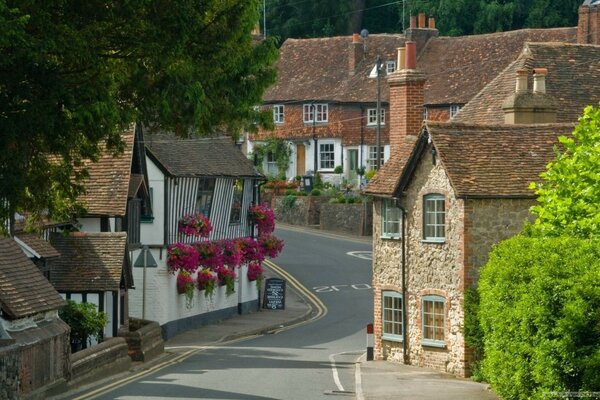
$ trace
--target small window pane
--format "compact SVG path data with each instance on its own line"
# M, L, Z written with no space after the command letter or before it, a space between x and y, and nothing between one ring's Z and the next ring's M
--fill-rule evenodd
M383 291L383 306L382 315L383 319L382 323L383 329L383 333L382 337L387 340L394 340L398 341L402 340L402 326L403 322L402 299L400 293L392 291Z
M422 327L424 344L434 345L435 346L444 345L445 323L445 301L442 297L436 296L427 296L423 298L422 305Z
M437 194L426 195L424 199L424 214L423 219L424 223L424 227L423 231L425 240L440 240L445 238L445 201L444 196Z

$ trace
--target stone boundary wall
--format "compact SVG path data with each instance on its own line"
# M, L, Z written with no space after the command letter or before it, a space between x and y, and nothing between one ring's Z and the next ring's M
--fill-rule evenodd
M129 370L131 366L131 359L128 354L128 348L126 340L121 337L109 338L95 346L80 351L71 355L72 369L72 378L68 386L73 387Z
M164 351L164 343L161 332L161 327L157 322L138 319L136 318L130 318L129 331L120 333L121 337L125 338L129 349L128 353L132 360L145 362L163 353Z
M371 202L354 204L331 203L321 204L320 221L320 226L322 230L345 233L360 236L372 236L372 212L373 208Z
M321 207L324 203L328 203L331 198L327 196L273 196L270 207L274 210L277 221L294 225L307 226L320 224L320 219Z

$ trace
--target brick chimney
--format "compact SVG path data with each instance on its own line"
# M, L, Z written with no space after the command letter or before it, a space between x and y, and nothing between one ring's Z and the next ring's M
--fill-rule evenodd
M600 45L600 0L585 0L583 4L579 8L579 17L577 37L577 42L581 44L589 44Z
M533 92L529 92L527 82L528 74L528 70L523 68L517 71L515 92L504 101L502 107L505 114L505 124L527 124L550 123L556 122L557 104L554 98L546 93L546 77L548 72L546 68L534 68L534 77Z
M410 16L410 27L405 31L405 35L408 41L412 41L416 42L417 49L422 50L430 39L439 35L438 31L436 28L435 19L432 17L427 18L425 13L419 13L418 16Z
M417 136L421 128L423 119L424 89L426 78L424 73L416 69L416 58L417 50L415 41L407 41L405 44L405 66L399 66L400 69L388 76L388 81L390 93L389 103L390 111L390 145L392 153L398 150L407 136Z
M363 41L359 33L354 33L352 37L352 41L350 45L349 54L348 61L349 59L349 75L352 76L355 74L357 67L364 58L364 46Z

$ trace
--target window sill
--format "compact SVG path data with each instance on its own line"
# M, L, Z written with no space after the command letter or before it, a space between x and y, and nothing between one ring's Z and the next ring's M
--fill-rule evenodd
M154 217L152 216L142 216L140 220L140 223L153 223L154 219Z
M380 239L389 240L401 240L402 238L401 236L383 235L382 236L381 234Z
M377 126L376 122L375 124L367 124L366 126L370 128L376 128ZM386 125L383 123L378 126L383 127Z
M422 243L429 244L443 244L446 242L445 239L445 238L441 239L424 239L423 238Z
M391 341L396 342L402 343L403 341L401 337L395 336L386 335L382 335L381 340Z
M445 342L437 341L432 341L423 340L422 339L421 344L423 347L430 347L435 348L446 349L446 345Z

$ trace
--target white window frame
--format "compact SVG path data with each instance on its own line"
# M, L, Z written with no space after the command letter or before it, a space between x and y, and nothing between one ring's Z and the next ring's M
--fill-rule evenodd
M328 122L328 103L316 103L312 104L303 104L303 122L306 123L313 123L314 113L316 114L316 118L314 121L316 123L324 123Z
M462 106L455 104L451 105L450 106L449 114L451 119L455 117L460 110Z
M367 125L370 126L376 126L377 124L377 109L375 108L369 108L367 111ZM380 126L384 126L385 124L385 110L384 108L380 108L380 115L381 119Z
M389 74L390 74L396 71L396 61L394 60L388 60L390 61L386 61L386 73Z
M446 300L444 297L436 295L427 295L422 297L421 302L421 321L422 337L421 344L425 346L436 347L442 348L446 346L445 340L446 336ZM426 310L426 303L432 303L432 312L427 314ZM432 333L432 337L426 337L426 328L430 328ZM436 316L441 316L441 323L436 320ZM441 330L441 337L436 334Z
M423 120L428 120L428 110L426 106L424 106L423 109Z
M427 242L436 242L440 243L445 241L445 196L438 193L431 193L433 194L428 194L423 197L423 239Z
M388 239L401 239L402 235L402 225L403 221L402 216L402 210L396 206L394 200L390 199L383 199L381 207L381 238Z
M278 104L273 106L273 119L274 123L279 124L283 124L285 116L284 115L284 105Z
M367 166L368 170L374 170L376 166L377 159L375 158L377 157L376 148L378 146L368 146L367 160ZM384 146L380 146L380 165L379 167L383 166L384 162Z
M329 170L333 171L335 167L335 143L331 141L324 141L318 143L319 148L318 149L318 166L319 166L318 170L323 171L329 171ZM328 149L323 150L324 145L328 147ZM327 153L328 157L322 157ZM323 166L324 163L327 163L327 166ZM331 148L329 151L329 147Z
M384 340L402 342L403 340L403 323L404 325L403 301L401 293L394 291L384 290L382 294L382 308L381 312L382 324L382 339Z

